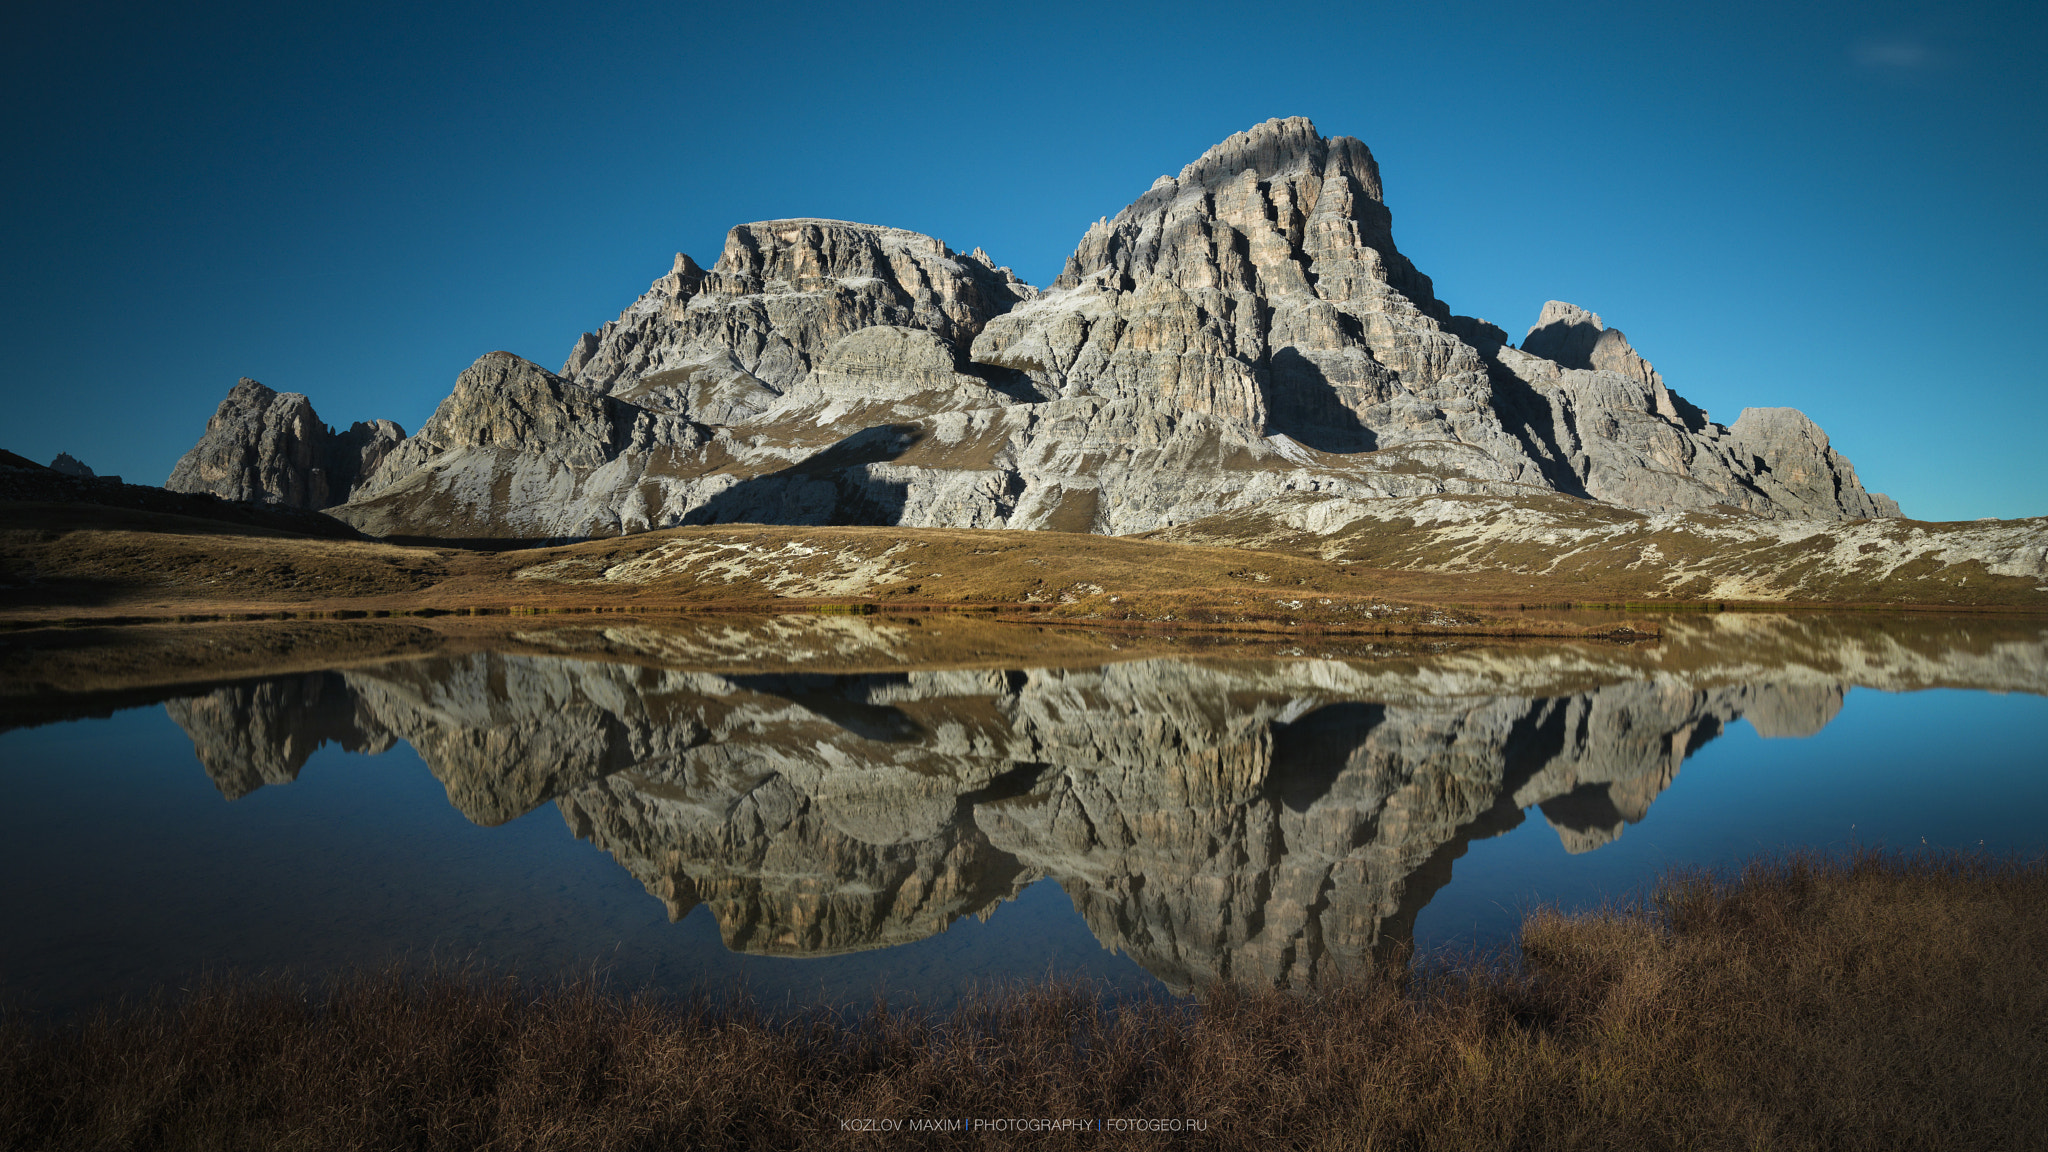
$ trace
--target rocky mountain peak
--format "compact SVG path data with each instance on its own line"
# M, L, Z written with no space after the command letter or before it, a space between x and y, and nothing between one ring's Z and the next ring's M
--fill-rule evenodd
M730 423L767 411L780 396L806 385L834 340L877 324L930 331L964 367L966 347L990 319L1037 292L981 252L961 257L936 238L896 228L816 218L747 222L731 229L718 261L705 273L681 253L673 270L603 330L582 335L564 366L563 375L577 383L654 409L713 423Z
M1369 150L1362 142L1350 137L1323 138L1308 117L1273 118L1249 130L1232 135L1183 168L1176 182L1182 187L1193 185L1214 189L1249 172L1264 181L1288 175L1310 176L1325 173L1333 156L1338 160L1337 170L1361 180L1362 190L1374 200L1381 199L1379 172Z
M1621 330L1608 328L1599 315L1566 302L1553 300L1544 304L1538 319L1525 336L1521 350L1553 361L1566 368L1615 372L1649 383L1654 379L1661 381L1649 364L1632 349Z
M1784 506L1839 507L1844 518L1866 519L1901 516L1898 504L1886 495L1864 491L1849 460L1833 448L1825 432L1802 412L1791 407L1746 408L1728 431L1738 450L1755 463L1758 486Z
M724 275L793 282L812 277L875 276L888 270L894 256L915 259L951 258L952 253L936 238L902 229L821 218L796 218L742 223L729 231L723 252L712 271Z
M395 458L408 465L461 449L491 449L514 454L530 454L586 470L602 466L631 444L637 430L645 439L656 421L641 408L578 386L508 351L494 351L479 358L458 377L455 387L417 434L403 445ZM394 483L409 469L401 468L390 477Z
M356 424L339 436L321 420L304 394L276 392L252 378L242 377L221 403L198 443L178 461L164 487L177 492L209 492L228 500L276 503L311 511L343 504L405 435L396 423L386 420Z
M1088 278L1122 287L1150 275L1165 275L1188 287L1208 287L1218 282L1285 293L1308 289L1308 279L1276 269L1279 259L1290 258L1298 264L1318 251L1380 243L1391 252L1390 218L1385 218L1379 168L1364 143L1350 137L1322 138L1307 118L1276 119L1229 137L1172 177L1161 176L1144 195L1115 216L1091 226L1054 287L1072 289ZM1216 222L1249 240L1260 240L1259 250L1232 254L1217 244ZM1279 270L1271 284L1251 283L1252 270ZM1325 186L1334 193L1327 205L1321 201Z
M61 474L81 478L94 478L95 471L69 454L61 452L50 463L49 468Z
M1707 413L1671 393L1653 367L1632 348L1621 330L1607 327L1599 315L1566 302L1553 300L1545 303L1536 324L1529 329L1520 348L1523 352L1552 361L1563 368L1614 373L1639 383L1652 392L1652 410L1697 431L1704 427Z
M1300 446L1347 454L1424 441L1477 444L1505 439L1480 413L1489 396L1479 353L1444 329L1452 319L1428 280L1395 248L1377 166L1365 144L1347 137L1324 138L1303 118L1274 120L1229 138L1110 218L1090 227L1048 294L992 322L973 346L976 361L1029 372L1048 396L1092 396L1212 417L1253 439L1279 434ZM1474 460L1494 480L1514 474Z
M730 230L723 253L706 278L705 291L727 297L793 294L848 289L857 292L871 281L892 288L890 304L909 307L908 326L923 327L950 341L976 332L987 320L1017 302L1016 278L1002 276L984 254L980 260L961 258L936 238L901 229L824 219L788 219L743 224Z
M1596 331L1606 330L1604 323L1599 315L1568 302L1551 299L1542 306L1537 323L1530 328L1531 334L1554 325L1588 325Z
M578 500L582 478L613 468L612 479L631 485L637 470L617 467L622 456L632 452L639 468L646 468L650 455L670 456L700 451L706 438L698 425L586 389L508 351L494 351L479 358L457 378L456 385L417 434L397 445L339 516L377 535L404 535L423 518L435 521L440 535L466 537L502 535L511 526L517 534L539 539L609 535L650 527L645 509L624 509L616 501ZM566 532L557 527L565 515L575 520Z
M699 291L708 273L696 264L687 254L678 252L671 270L667 275L657 279L650 287L650 292L663 297L670 308L675 309L686 306L688 300Z

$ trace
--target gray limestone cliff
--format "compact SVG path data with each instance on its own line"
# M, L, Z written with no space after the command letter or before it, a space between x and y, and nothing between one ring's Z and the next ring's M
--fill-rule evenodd
M1818 428L1789 410L1753 409L1729 428L1677 395L1619 331L1575 305L1548 303L1518 350L1494 324L1454 314L1395 243L1380 170L1364 143L1293 117L1237 133L1086 231L1055 284L1041 293L978 250L962 256L931 236L866 224L800 218L738 225L708 271L684 254L616 319L578 338L559 375L500 352L477 361L421 434L337 480L304 398L236 390L173 481L282 501L347 501L334 515L377 535L569 540L679 525L746 521L1045 529L1121 534L1171 527L1289 499L1345 500L1561 493L1652 513L1724 507L1763 519L1843 520L1898 515L1889 499L1867 492Z
M366 482L353 500L331 514L373 534L389 536L579 538L649 527L642 494L651 474L692 495L704 489L691 481L704 470L701 454L709 438L704 428L680 416L651 410L581 387L507 352L490 352L459 376L456 387L417 434L394 447L380 471Z
M1605 326L1600 316L1561 301L1548 302L1519 348L1499 347L1490 354L1496 381L1513 402L1504 405L1563 490L1642 512L1669 512L1725 505L1768 519L1842 520L1899 517L1896 502L1863 489L1849 461L1833 450L1825 434L1803 414L1789 408L1750 408L1729 428L1710 422L1707 413L1676 395L1619 330Z
M1751 484L1782 507L1838 508L1846 518L1893 518L1902 515L1898 505L1886 495L1864 492L1849 461L1832 447L1826 434L1810 419L1795 408L1745 408L1728 431L1738 455L1745 455L1752 470Z
M923 331L935 339L923 347L945 348L958 368L969 368L964 350L989 320L1036 293L1007 270L994 267L983 253L960 256L932 237L892 228L827 220L795 219L744 224L730 230L723 253L708 274L680 253L672 270L613 322L579 340L561 374L585 387L716 424L744 423L808 381L836 340L862 329L881 326Z
M164 487L173 492L210 493L227 500L275 503L307 510L325 509L346 501L404 437L403 429L389 420L357 423L339 434L322 422L304 394L277 392L252 379L242 378L230 391L208 423L204 436L177 462Z

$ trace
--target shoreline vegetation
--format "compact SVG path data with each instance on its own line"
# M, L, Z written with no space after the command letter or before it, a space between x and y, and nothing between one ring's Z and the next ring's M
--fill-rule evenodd
M49 1149L606 1148L881 1147L924 1134L994 1147L1563 1148L2012 1149L2048 1129L2048 861L2042 859L1863 850L1758 859L1732 874L1674 871L1639 903L1580 914L1530 912L1513 951L1392 966L1381 977L1307 993L1216 987L1198 1001L1103 1001L1087 986L1051 982L972 993L946 1015L888 1008L773 1016L746 1006L637 1000L588 983L546 988L468 973L394 971L341 978L315 990L283 980L220 980L66 1024L0 1015L0 1146Z

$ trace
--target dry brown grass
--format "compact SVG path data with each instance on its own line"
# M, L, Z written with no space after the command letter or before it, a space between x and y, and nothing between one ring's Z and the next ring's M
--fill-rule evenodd
M0 503L0 623L228 616L270 612L378 614L462 610L783 611L833 603L899 611L963 608L1008 617L1102 626L1367 635L1585 636L1605 630L1546 615L1543 608L1606 605L1628 611L1633 635L1659 632L1650 610L1683 606L1615 553L1581 550L1567 570L1539 576L1522 570L1535 554L1480 571L1438 572L1409 553L1363 551L1364 563L1335 562L1299 541L1272 541L1269 550L1150 538L997 530L736 525L669 529L569 545L491 550L312 538L130 509ZM2041 611L2048 594L1993 594L2005 584L1975 580L1963 605L1949 584L1905 582L1835 590L1834 604L1969 611Z
M976 1147L1139 1146L1365 1148L2009 1149L2037 1145L2048 1128L2048 870L2041 862L1864 854L1843 862L1805 858L1756 864L1734 879L1676 875L1646 905L1579 917L1538 912L1525 924L1520 955L1302 995L1222 988L1198 1004L1098 1002L1085 987L1046 986L982 995L944 1018L879 1009L851 1021L823 1013L778 1020L747 1010L626 1000L587 986L537 991L514 982L391 974L342 981L316 997L281 983L226 983L57 1029L14 1018L0 1024L0 1144L26 1149L883 1147L929 1135L846 1131L841 1121L1183 1119L1205 1127L1175 1136L1118 1131L965 1133Z
M321 614L472 610L784 611L834 603L898 611L960 607L1010 617L1109 627L1164 626L1253 631L1313 630L1376 635L1583 635L1604 630L1581 624L1440 607L1458 586L1435 587L1411 574L1378 573L1302 556L1071 533L914 528L741 526L672 529L563 546L484 551L251 534L218 523L123 510L0 505L0 621L156 619L285 611ZM625 581L606 574L638 563L652 570ZM867 565L880 579L846 580L844 573ZM1636 632L1654 635L1656 625L1638 620ZM695 562L662 563L684 552Z

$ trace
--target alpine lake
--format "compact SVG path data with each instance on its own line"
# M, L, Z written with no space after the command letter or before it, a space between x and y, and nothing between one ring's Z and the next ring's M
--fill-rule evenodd
M1047 629L946 616L570 617L481 622L226 623L12 633L0 706L0 777L13 799L0 818L0 999L59 1018L210 975L281 973L308 980L396 963L456 965L541 983L594 976L627 993L749 995L759 1004L947 1003L968 987L1069 975L1127 995L1191 995L1219 981L1302 989L1414 955L1448 956L1501 947L1530 908L1637 901L1660 875L1800 850L1955 849L2034 856L2048 849L2048 621L2033 617L1738 612L1670 614L1659 638L1631 643L1230 638Z

